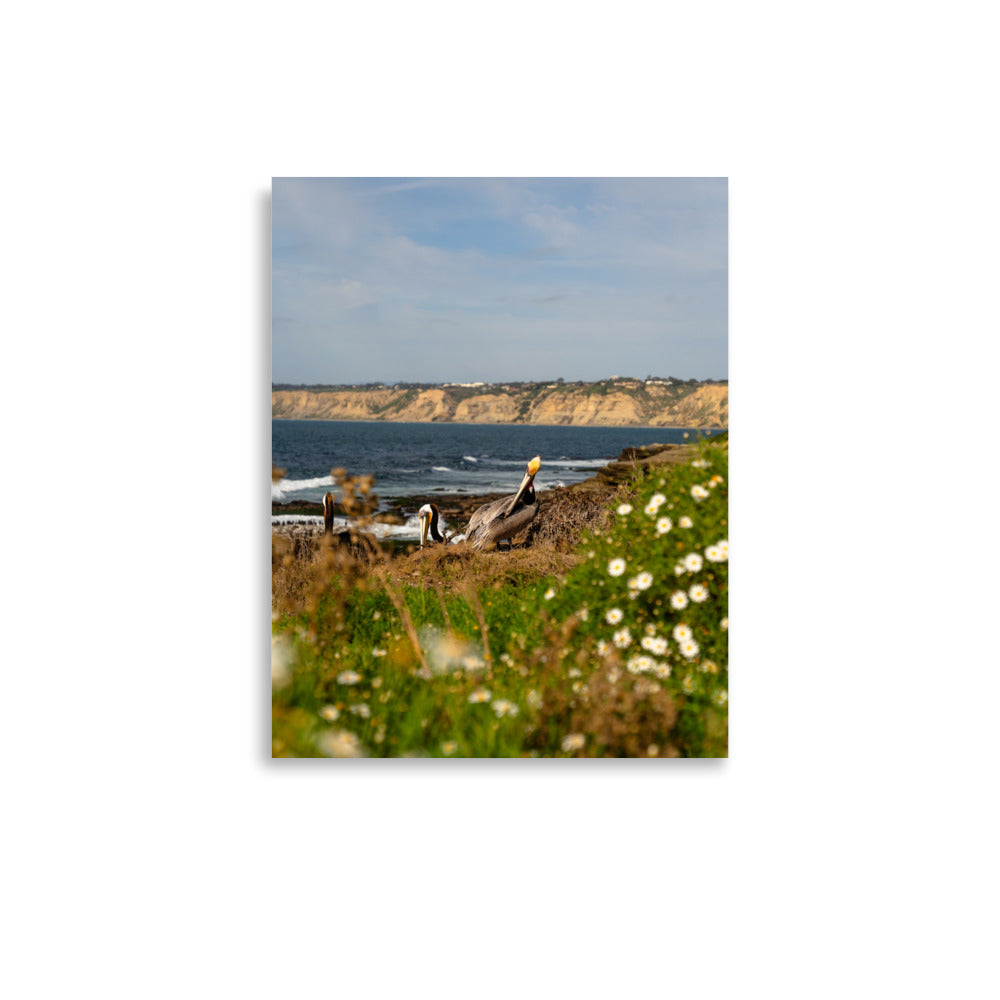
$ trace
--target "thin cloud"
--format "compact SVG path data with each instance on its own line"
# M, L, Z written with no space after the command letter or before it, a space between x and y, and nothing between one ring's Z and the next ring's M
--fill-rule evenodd
M624 367L643 371L668 370L686 377L727 377L728 190L724 180L530 179L423 179L277 179L273 190L273 378L286 382L449 381L563 377L590 379L605 377ZM558 370L539 371L539 364L558 364ZM546 290L557 274L560 292ZM421 339L420 351L411 347L414 335Z

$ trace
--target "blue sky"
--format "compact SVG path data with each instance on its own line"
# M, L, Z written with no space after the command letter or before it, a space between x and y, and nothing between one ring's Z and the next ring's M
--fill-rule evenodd
M272 380L291 383L440 382L567 379L593 381L613 375L666 375L699 379L728 377L728 195L726 179L400 179L274 178L272 185Z

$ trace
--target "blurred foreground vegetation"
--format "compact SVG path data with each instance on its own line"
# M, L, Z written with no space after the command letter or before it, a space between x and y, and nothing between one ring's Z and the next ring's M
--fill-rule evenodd
M688 463L643 469L612 501L602 527L582 529L572 553L537 544L508 552L476 553L461 544L390 556L355 537L354 544L327 538L299 548L275 535L272 556L272 755L277 756L509 757L526 756L724 757L728 747L728 443L701 443ZM342 478L342 500L363 515L371 481ZM544 494L538 520L546 517Z

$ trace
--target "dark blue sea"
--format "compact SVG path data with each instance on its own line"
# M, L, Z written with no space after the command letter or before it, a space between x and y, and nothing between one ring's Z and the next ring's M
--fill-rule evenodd
M274 419L272 423L272 457L275 465L285 470L285 477L272 486L272 500L283 502L299 499L318 501L333 487L330 471L341 466L351 475L371 474L376 478L375 489L383 509L398 497L433 499L435 492L480 494L517 489L528 461L536 454L541 456L541 468L534 482L538 491L575 483L595 474L595 470L617 458L624 447L655 443L682 443L685 429L660 428L408 423ZM691 440L703 432L689 430Z

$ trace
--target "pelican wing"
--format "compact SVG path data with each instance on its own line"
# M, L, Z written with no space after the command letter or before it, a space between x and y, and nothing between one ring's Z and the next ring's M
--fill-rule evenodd
M493 501L479 508L473 513L466 530L466 537L471 540L478 530L500 516L505 507L510 503L513 495Z
M478 509L473 515L466 530L466 540L472 544L474 548L481 549L514 536L529 524L538 513L538 502L526 503L520 500L506 519L501 516L515 496L511 495L492 502Z

